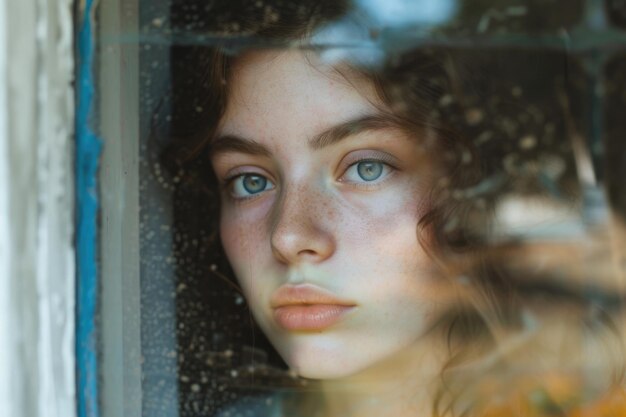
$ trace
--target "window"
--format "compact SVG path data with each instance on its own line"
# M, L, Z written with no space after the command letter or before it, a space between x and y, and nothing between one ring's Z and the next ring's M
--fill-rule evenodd
M93 126L104 142L100 173L100 399L104 416L333 415L343 415L366 406L373 415L398 409L507 412L515 404L538 413L556 407L567 415L586 407L606 407L600 394L623 387L624 201L622 186L625 149L622 142L624 7L619 1L471 2L455 0L417 3L406 1L307 2L289 1L220 2L112 0L100 3L98 13L97 111ZM428 395L406 397L423 384Z

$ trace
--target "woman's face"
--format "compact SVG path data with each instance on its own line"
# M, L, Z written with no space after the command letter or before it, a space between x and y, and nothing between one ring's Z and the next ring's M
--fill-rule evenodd
M429 206L426 198L433 174L417 138L413 137L383 117L384 106L371 83L347 69L342 74L318 62L317 56L297 51L250 52L237 60L229 87L229 102L212 147L212 164L222 186L221 233L222 243L256 320L290 367L302 377L327 379L351 376L387 360L415 344L437 316L445 292L433 272L432 264L418 242L418 222Z

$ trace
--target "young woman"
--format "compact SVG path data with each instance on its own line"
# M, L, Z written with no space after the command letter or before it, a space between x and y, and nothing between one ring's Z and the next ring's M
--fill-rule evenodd
M524 275L530 271L518 265L521 258L533 260L533 253L515 246L496 251L488 246L494 209L504 186L512 182L493 173L497 154L481 155L471 132L490 112L463 101L458 59L452 51L422 49L399 53L375 68L361 66L349 59L332 59L313 43L317 34L345 11L341 6L321 4L315 13L285 11L267 25L253 29L265 41L264 48L243 48L234 53L219 47L190 47L175 53L174 96L169 132L176 140L165 157L180 178L201 183L208 202L220 211L218 217L206 207L206 217L214 219L228 267L211 267L214 275L231 268L253 317L292 373L306 383L298 391L278 391L266 413L273 416L340 417L458 415L537 415L577 411L583 364L581 326L586 301L560 287L551 293ZM256 406L234 404L220 415L244 415ZM563 348L563 341L574 336L573 347ZM499 256L514 254L517 262ZM538 305L535 292L545 297Z

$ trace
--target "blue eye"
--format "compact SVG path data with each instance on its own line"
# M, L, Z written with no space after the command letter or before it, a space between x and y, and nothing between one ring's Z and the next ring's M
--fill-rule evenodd
M343 177L346 181L354 183L362 183L373 182L379 179L386 177L389 173L391 169L389 165L383 162L376 160L364 160L353 164L347 169Z
M363 180L368 181L373 181L377 179L381 176L383 172L384 166L381 162L371 161L363 161L356 164L358 174Z
M249 197L274 188L274 184L265 177L257 174L245 174L235 177L232 181L232 195L236 198L242 198Z

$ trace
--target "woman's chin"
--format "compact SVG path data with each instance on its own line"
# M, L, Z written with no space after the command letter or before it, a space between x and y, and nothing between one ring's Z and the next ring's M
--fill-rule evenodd
M291 371L301 377L309 379L322 380L340 379L349 377L358 373L368 366L368 361L361 357L352 349L348 349L344 347L324 345L313 345L300 346L296 349L291 349L281 352L284 359Z
M337 380L349 377L355 373L356 371L346 367L335 364L309 363L299 363L297 364L287 364L290 366L290 370L300 377L313 380Z

